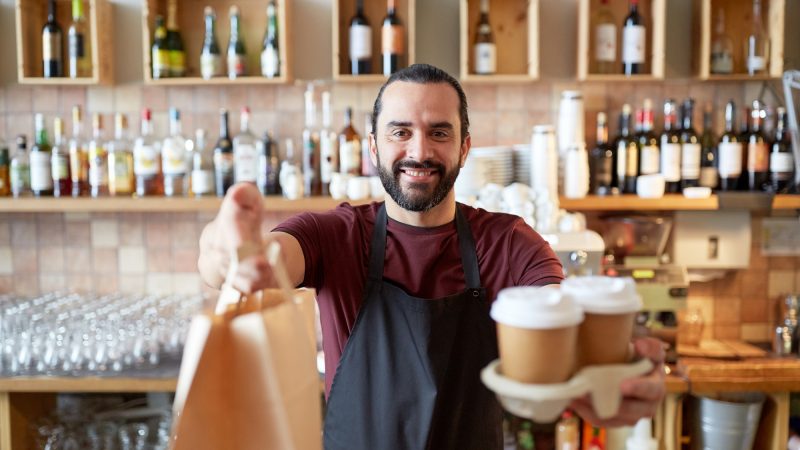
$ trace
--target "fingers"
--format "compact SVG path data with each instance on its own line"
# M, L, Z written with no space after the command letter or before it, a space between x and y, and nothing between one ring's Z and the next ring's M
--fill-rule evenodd
M632 426L641 418L652 418L657 411L658 404L629 398L624 398L617 414L613 418L600 419L595 413L588 398L583 397L573 401L570 406L575 412L594 426L603 427L609 427Z
M620 385L620 391L623 396L635 398L656 403L660 402L666 394L663 371L658 370L644 377L635 378L624 380Z
M231 283L234 288L243 293L248 294L270 287L274 284L271 269L266 259L263 255L256 255L239 262L235 276Z
M649 358L652 361L657 365L663 363L665 360L665 350L664 348L665 344L661 341L655 338L649 337L644 337L635 340L633 343L636 354Z

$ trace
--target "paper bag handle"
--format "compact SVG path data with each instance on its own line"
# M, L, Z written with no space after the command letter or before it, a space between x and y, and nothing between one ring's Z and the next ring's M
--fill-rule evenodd
M224 315L232 310L237 310L242 309L243 304L251 305L256 305L256 309L260 309L261 305L261 300L259 294L253 294L245 295L233 286L233 281L238 270L239 261L256 254L261 251L261 246L251 243L245 243L231 253L230 262L227 274L220 290L220 295L215 308L215 315Z
M273 240L268 243L266 249L266 258L272 269L275 280L283 294L284 299L291 302L295 302L294 287L291 282L285 265L281 256L281 247L279 243Z

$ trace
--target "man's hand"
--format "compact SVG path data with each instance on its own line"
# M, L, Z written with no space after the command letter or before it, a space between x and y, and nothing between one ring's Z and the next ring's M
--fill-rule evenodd
M653 370L649 373L640 377L623 380L620 386L623 401L616 416L608 419L599 419L595 413L588 395L571 401L570 408L597 427L610 427L629 426L633 425L641 418L654 416L660 403L664 397L666 392L664 381L664 360L665 356L662 342L653 338L642 338L634 341L634 347L636 354L650 359L654 364Z

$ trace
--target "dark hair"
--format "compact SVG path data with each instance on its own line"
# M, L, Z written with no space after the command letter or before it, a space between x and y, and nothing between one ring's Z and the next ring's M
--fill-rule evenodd
M382 99L383 93L387 86L397 81L402 81L422 84L441 83L446 83L453 87L458 95L459 99L459 112L461 132L461 142L463 143L468 133L469 129L468 107L466 96L461 86L457 80L446 72L434 66L427 64L414 64L392 74L385 83L381 86L373 107L372 120L372 127L373 133L376 133L377 127L377 119L382 109Z

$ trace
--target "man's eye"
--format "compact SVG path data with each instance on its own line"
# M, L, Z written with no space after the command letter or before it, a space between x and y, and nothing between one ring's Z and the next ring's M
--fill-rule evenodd
M392 136L399 137L404 137L408 136L409 133L405 130L399 129L398 130L394 130L392 133Z
M438 138L445 138L449 137L449 135L446 131L442 131L441 130L437 131L434 131L432 134L433 137Z

